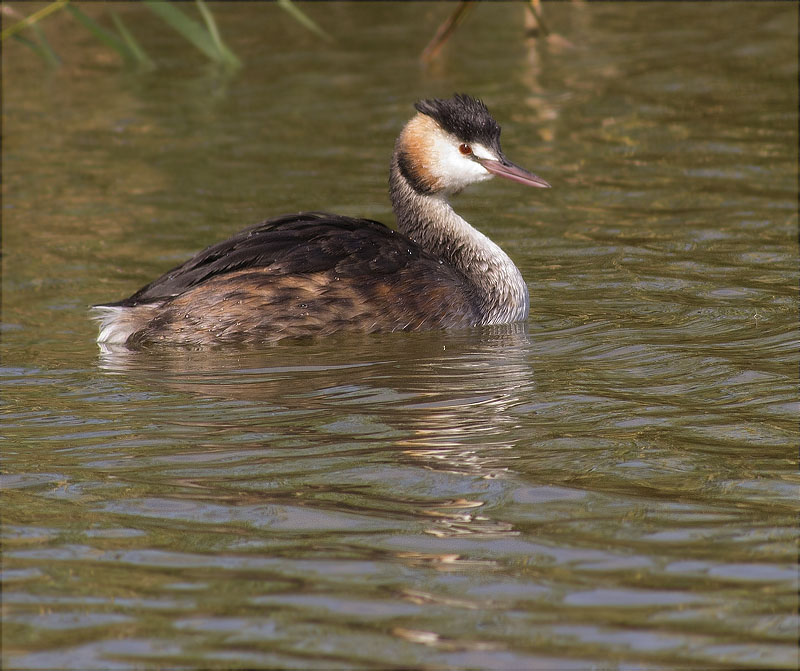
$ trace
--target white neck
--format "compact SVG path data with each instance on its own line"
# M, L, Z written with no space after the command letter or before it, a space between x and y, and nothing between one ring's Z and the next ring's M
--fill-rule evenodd
M529 296L527 286L518 268L501 248L456 213L443 193L420 193L412 187L401 172L396 156L392 163L390 177L391 198L399 230L426 250L461 272L474 287L482 317L480 323L484 325L509 323L526 319L529 313Z

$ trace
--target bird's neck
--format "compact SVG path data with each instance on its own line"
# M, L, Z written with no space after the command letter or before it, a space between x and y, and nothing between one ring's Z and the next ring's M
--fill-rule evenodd
M423 193L413 188L401 169L396 155L390 170L390 193L399 231L426 250L463 274L472 285L481 315L480 324L498 324L515 322L527 318L529 310L528 290L520 271L500 247L472 226L455 212L444 195L435 193Z

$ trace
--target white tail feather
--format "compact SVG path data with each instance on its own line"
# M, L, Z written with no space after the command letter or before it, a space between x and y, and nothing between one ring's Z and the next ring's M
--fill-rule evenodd
M107 306L96 306L92 308L94 313L92 317L99 322L99 333L97 343L118 344L125 344L131 335L145 326L155 314L160 304L151 304L135 307Z

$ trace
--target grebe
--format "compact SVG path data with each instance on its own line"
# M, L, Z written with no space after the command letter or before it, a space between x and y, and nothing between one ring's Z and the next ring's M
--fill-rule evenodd
M516 322L528 317L530 295L519 270L501 248L455 213L447 199L469 185L496 175L531 186L549 188L547 182L507 160L500 147L500 127L481 101L463 94L449 99L430 99L416 102L417 114L406 124L396 142L390 169L390 194L399 232L375 221L318 212L305 212L272 218L206 249L122 301L94 306L101 330L97 342L132 346L161 342L191 345L270 342L287 337L328 334L342 330L363 332L455 328Z

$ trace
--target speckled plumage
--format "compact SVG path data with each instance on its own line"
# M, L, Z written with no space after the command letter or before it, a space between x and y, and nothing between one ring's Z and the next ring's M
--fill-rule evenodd
M203 251L124 300L101 307L136 310L149 317L143 326L123 339L130 345L161 341L194 345L265 342L286 337L328 334L342 329L367 332L462 327L476 324L480 319L470 284L463 275L400 234L375 221L308 212L267 220Z

